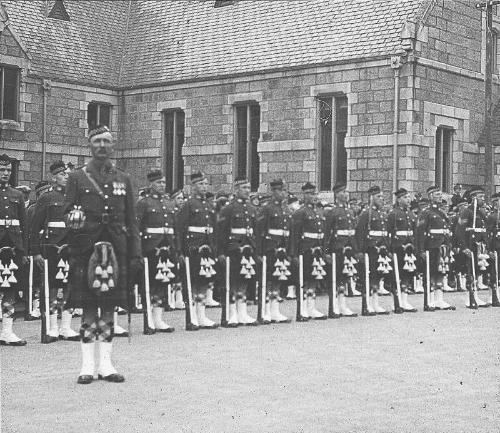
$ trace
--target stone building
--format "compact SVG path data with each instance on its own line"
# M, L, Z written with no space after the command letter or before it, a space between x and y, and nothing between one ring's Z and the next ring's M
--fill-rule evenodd
M307 180L316 183L327 198L334 182L347 179L349 191L363 193L374 181L390 192L397 185L419 192L435 181L448 191L456 181L467 185L484 183L484 150L480 144L484 128L485 15L468 0L232 0L38 1L0 0L0 67L1 73L0 147L18 160L17 181L31 184L44 176L51 161L61 159L82 165L88 156L86 132L91 123L108 123L118 141L117 164L134 175L138 186L143 186L146 168L161 165L166 171L170 188L182 186L192 170L202 169L209 175L214 189L229 187L235 174L247 174L255 190L277 176L285 179L294 192ZM500 141L500 121L495 117L495 143ZM497 100L499 75L494 75L493 100ZM495 15L494 26L500 30L500 16ZM495 165L496 185L499 171Z

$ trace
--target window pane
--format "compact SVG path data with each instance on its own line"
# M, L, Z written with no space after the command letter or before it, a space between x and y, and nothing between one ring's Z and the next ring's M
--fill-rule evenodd
M166 189L170 191L173 189L173 165L174 137L174 112L165 112L165 145L166 179Z
M435 184L440 187L442 186L441 178L442 172L442 165L441 150L442 142L441 144L442 133L442 129L438 128L436 132L436 139L435 162Z
M450 171L452 135L453 131L446 128L443 132L443 154L442 158L443 160L442 165L443 163L442 170L442 185L443 191L450 192L450 187L451 175Z
M346 97L335 97L336 103L336 132L347 132L347 122L348 106Z
M4 81L3 104L3 118L11 120L17 120L17 105L18 69L5 68L3 69L4 75Z
M260 178L260 160L258 152L258 142L260 135L260 105L252 105L250 106L251 138L251 170L250 177L251 187L252 191L257 191L259 186Z
M339 183L347 183L347 152L345 146L345 140L346 132L337 132L337 150L336 155L337 153L336 168L336 177L335 181Z
M332 181L331 173L332 171L332 130L333 126L332 115L332 104L333 100L330 96L325 98L320 98L319 102L320 134L320 158L319 162L320 168L320 190L325 191L330 190Z
M182 148L184 143L185 125L185 113L182 111L178 111L176 116L177 126L177 152L176 156L177 172L177 180L176 187L181 189L184 185L184 161L182 155Z
M236 171L236 177L241 176L247 176L246 170L246 166L247 158L246 160L247 144L247 106L237 106L236 109L237 133L236 154L237 158Z
M99 124L105 125L109 127L110 125L110 115L111 107L108 105L100 105L99 116Z
M96 127L98 123L97 114L97 104L91 103L88 104L87 121L89 129L95 128Z

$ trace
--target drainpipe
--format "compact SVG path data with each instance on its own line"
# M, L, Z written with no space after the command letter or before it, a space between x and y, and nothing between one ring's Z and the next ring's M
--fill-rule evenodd
M42 127L42 163L41 180L45 180L46 170L46 153L47 131L47 101L48 93L51 89L51 81L44 79L42 86L43 91L42 95L43 99Z
M400 91L400 72L404 61L403 57L407 53L401 49L395 55L391 57L391 67L394 71L394 107L393 130L392 132L393 136L393 177L392 188L394 193L398 188L398 150L399 128L399 115L400 107L399 109Z

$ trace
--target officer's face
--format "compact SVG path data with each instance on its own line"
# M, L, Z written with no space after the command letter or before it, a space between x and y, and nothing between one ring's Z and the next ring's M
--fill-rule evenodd
M114 145L113 141L109 138L109 134L101 134L95 136L91 138L90 143L92 156L96 159L101 160L105 160L110 158L112 154L114 149Z
M431 199L434 204L439 204L439 206L442 202L442 192L440 191L436 191L431 194Z
M68 174L66 170L64 170L52 176L53 181L57 186L61 186L62 187L66 186L67 181L68 177Z
M236 189L235 193L237 198L244 199L248 199L250 195L251 190L251 186L250 183L245 183L240 185L236 188Z
M372 199L373 205L379 208L383 207L384 204L384 200L382 192L379 193L374 195L373 194Z
M311 190L309 191L305 191L304 194L304 202L307 206L307 204L312 204L314 205L318 203L318 195L316 191L315 190Z
M476 195L477 205L478 207L482 207L484 205L485 201L485 195L484 193L480 193Z
M9 181L11 174L11 166L9 165L3 166L5 165L0 165L0 182L2 183L6 183Z
M150 187L152 191L158 194L162 194L165 192L166 182L165 177L160 178L162 179L158 179L152 182L151 181Z
M207 194L209 185L207 179L204 179L200 181L193 184L193 192L196 194L204 197Z
M411 201L411 199L410 194L405 194L399 198L399 202L401 206L405 208L409 206Z

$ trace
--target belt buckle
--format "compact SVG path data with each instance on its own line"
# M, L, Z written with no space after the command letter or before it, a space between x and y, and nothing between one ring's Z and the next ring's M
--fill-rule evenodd
M246 234L247 236L251 236L253 234L253 230L251 228L247 228L246 230Z
M5 227L7 228L11 226L12 224L12 220L10 219L5 219Z
M101 218L101 222L104 224L108 224L109 222L109 213L102 213Z

